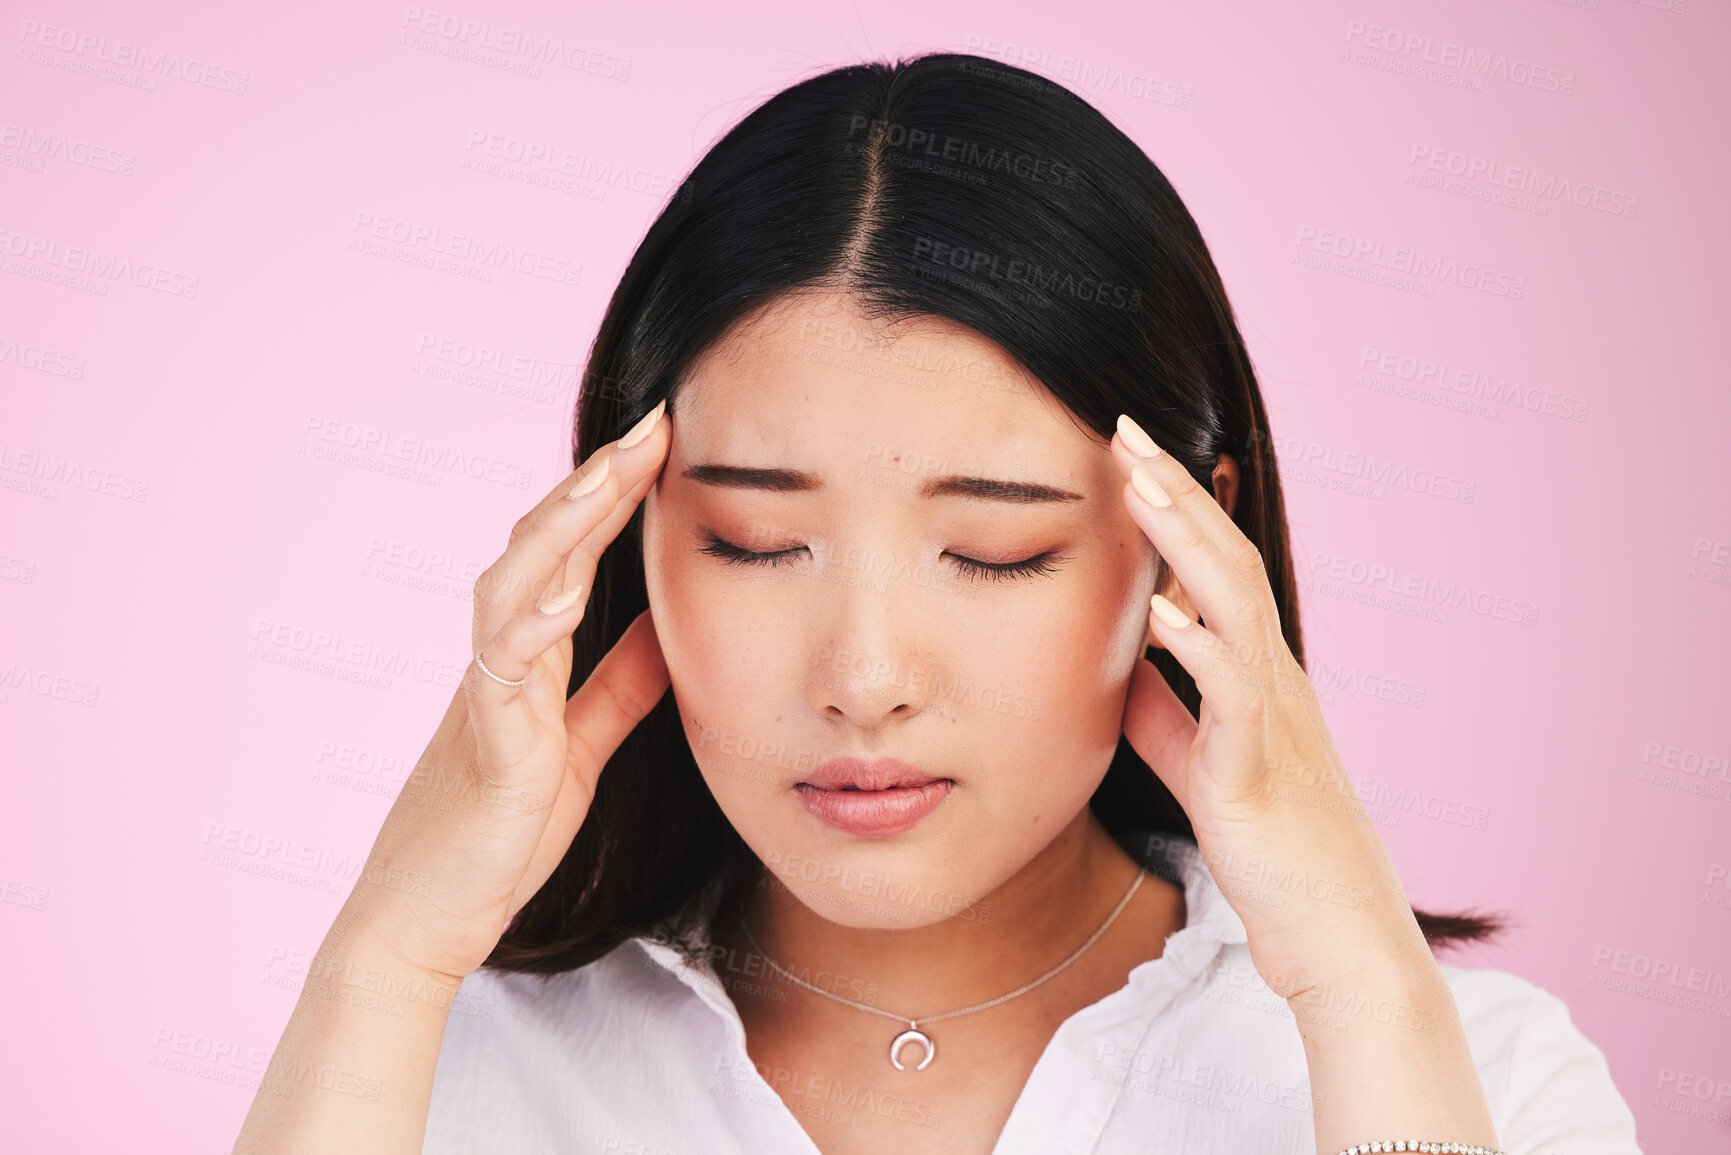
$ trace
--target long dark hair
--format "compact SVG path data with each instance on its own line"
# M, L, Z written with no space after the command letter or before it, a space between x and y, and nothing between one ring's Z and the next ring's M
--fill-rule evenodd
M1167 179L1136 144L1079 96L1035 74L973 55L942 53L833 69L780 92L755 109L706 153L650 227L615 291L591 351L576 411L574 467L666 398L672 411L683 375L731 326L781 294L806 287L844 288L876 317L937 316L968 326L1006 349L1103 442L1111 437L1119 412L1130 414L1205 487L1222 453L1239 463L1241 481L1232 519L1261 553L1290 651L1304 662L1295 577L1266 411L1233 312L1199 229ZM682 925L710 885L737 903L758 880L760 864L717 806L689 749L670 690L610 759L585 820L559 867L513 920L484 966L550 974L589 963L630 937ZM1104 827L1139 861L1152 843L1194 837L1177 801L1123 739L1090 805ZM601 559L585 617L574 633L572 693L646 605L639 510ZM1483 938L1501 928L1494 919L1413 912L1430 940ZM1146 652L1194 716L1201 704L1194 681L1164 649Z

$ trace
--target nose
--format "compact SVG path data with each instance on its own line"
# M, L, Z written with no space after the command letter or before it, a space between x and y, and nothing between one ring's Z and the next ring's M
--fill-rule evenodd
M822 601L821 622L806 684L807 701L815 712L829 720L849 722L865 731L879 728L892 719L908 720L927 710L943 681L929 644L931 636L922 623L928 593L885 578L881 583L863 582Z

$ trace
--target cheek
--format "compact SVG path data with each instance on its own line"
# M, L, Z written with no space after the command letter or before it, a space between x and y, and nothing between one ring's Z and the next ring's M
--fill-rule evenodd
M1086 588L1070 590L1060 602L1030 601L1025 610L993 622L991 629L981 631L966 662L976 683L995 692L979 694L977 704L956 712L970 732L970 745L997 767L993 777L1011 790L995 792L992 819L1003 831L1018 827L1036 837L1051 835L1083 805L1098 785L1117 750L1129 677L1143 650L1147 626L1138 590L1153 583L1151 552L1140 567L1091 567Z
M708 659L706 651L714 646L718 619L709 612L707 603L711 600L699 562L684 545L683 520L659 503L653 488L644 502L643 543L644 579L648 601L655 620L658 637L676 689L698 689L702 684L701 673Z
M1041 718L1051 717L1054 727L1117 725L1134 662L1143 654L1148 627L1146 595L1152 592L1154 565L1151 549L1123 566L1090 565L1060 598L1029 600L1026 610L995 626L983 639L991 670L1016 671L1017 691L1038 702Z
M1149 641L1149 597L1154 591L1159 560L1152 545L1136 526L1124 518L1124 532L1106 545L1104 552L1114 563L1100 566L1092 574L1091 586L1081 601L1074 620L1076 632L1086 640L1077 651L1076 686L1088 688L1088 693L1107 697L1120 706L1135 664L1143 655Z
M720 564L695 552L671 519L646 513L644 532L645 585L657 632L689 743L706 776L714 769L728 769L742 750L773 740L778 687L785 685L785 675L776 665L796 650L793 640L774 634L769 627L786 622L752 585L721 569Z

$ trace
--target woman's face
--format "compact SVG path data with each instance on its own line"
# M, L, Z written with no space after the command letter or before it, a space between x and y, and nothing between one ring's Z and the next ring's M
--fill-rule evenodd
M1145 644L1156 553L1123 509L1122 478L1105 444L1092 437L994 342L951 322L925 317L890 328L865 318L841 292L805 292L780 298L700 359L676 397L669 462L644 501L647 595L691 750L721 810L751 848L809 909L852 927L912 927L961 916L1027 865L1086 805L1115 753L1129 675Z

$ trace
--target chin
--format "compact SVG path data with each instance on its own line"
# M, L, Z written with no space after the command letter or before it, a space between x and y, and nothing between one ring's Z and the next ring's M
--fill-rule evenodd
M740 831L763 864L767 876L760 885L783 887L814 913L835 924L858 929L916 929L952 919L989 922L991 902L985 900L1016 868L1013 862L996 871L982 869L979 839L945 822L923 822L919 831L891 838L858 838L829 831L800 830L813 821L801 808L791 832L785 827L761 839Z
M990 904L951 896L946 890L916 884L884 883L880 888L884 893L863 893L859 888L796 882L789 884L783 879L789 890L804 906L831 923L855 929L876 930L910 930L933 925L954 917L965 921L990 922Z

